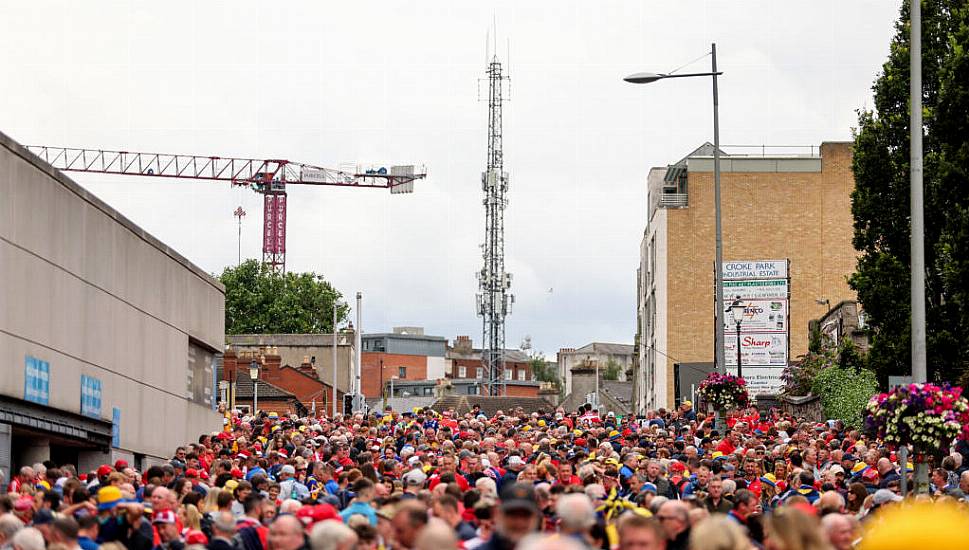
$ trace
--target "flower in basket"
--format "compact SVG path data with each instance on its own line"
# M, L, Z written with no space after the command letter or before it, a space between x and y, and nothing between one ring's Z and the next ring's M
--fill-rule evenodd
M868 432L881 439L891 448L911 444L916 457L944 454L956 439L969 440L969 402L962 395L962 388L935 384L909 384L895 387L891 391L873 396L866 407L865 427Z
M728 374L721 374L713 371L701 382L696 392L702 409L711 408L720 411L746 407L750 401L746 385L746 381L742 378Z

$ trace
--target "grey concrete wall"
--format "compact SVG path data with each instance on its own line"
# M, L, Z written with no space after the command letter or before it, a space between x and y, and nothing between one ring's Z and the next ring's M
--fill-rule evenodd
M228 335L224 338L237 352L248 351L258 352L262 346L277 346L282 365L298 368L305 357L316 357L316 370L323 383L332 384L333 379L332 352L332 334L266 334L264 335ZM353 333L338 334L337 357L337 389L342 392L347 392L354 358L353 341Z
M102 380L102 417L111 420L113 406L121 409L121 450L167 457L177 445L194 439L202 432L221 428L221 418L210 409L185 400L189 338L214 351L222 350L224 334L224 288L211 277L59 172L0 133L0 364L4 368L0 383L0 394L23 399L25 355L30 355L51 363L50 407L80 413L80 375L85 374Z

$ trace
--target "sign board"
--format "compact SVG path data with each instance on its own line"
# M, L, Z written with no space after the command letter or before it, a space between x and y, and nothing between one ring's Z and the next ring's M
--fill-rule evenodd
M28 355L25 358L24 400L43 405L49 405L50 389L50 367L48 362L36 358Z
M746 378L747 366L771 366L783 369L787 364L787 344L788 336L784 333L746 333L742 331L740 336L741 346L741 359L745 376ZM725 362L727 367L737 367L737 343L736 334L728 334L725 340Z
M82 415L100 419L101 415L102 399L102 384L99 379L85 375L81 375L80 398L80 410Z
M787 270L787 260L759 260L755 261L732 261L724 262L723 267L723 280L787 279L788 275Z
M744 313L741 323L741 333L756 332L770 332L787 333L788 301L784 299L767 300L757 299L750 300L740 299L744 307ZM736 334L736 323L731 312L724 315L724 319L727 338Z
M274 195L266 194L264 197L264 229L263 233L264 237L263 252L268 253L276 253L274 236L275 220L275 208Z
M775 367L757 367L744 365L743 370L744 379L747 383L748 393L753 396L768 394L779 394L783 388L782 370ZM728 373L735 375L737 374L736 366L730 367L728 363L727 369Z
M119 448L120 446L120 431L121 409L115 406L112 410L112 447Z
M773 298L788 299L788 285L786 279L770 279L766 280L723 280L723 292L725 301L732 300L739 296L750 299L762 299Z
M728 309L723 314L724 334L723 343L725 365L729 372L736 374L738 359L738 343L737 326L729 308L735 299L745 306L739 332L740 360L745 380L752 395L779 392L783 387L782 377L783 369L788 365L790 329L789 292L789 266L787 260L739 260L724 262L722 266L724 306Z

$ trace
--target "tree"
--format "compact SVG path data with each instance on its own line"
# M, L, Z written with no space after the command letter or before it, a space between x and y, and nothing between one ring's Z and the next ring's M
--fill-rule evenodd
M966 370L969 347L969 144L969 10L965 0L922 0L922 52L924 140L924 185L927 335L928 369L931 380L955 380ZM909 3L904 1L887 61L873 86L875 109L859 111L859 126L855 133L853 165L856 187L852 195L855 247L860 253L856 271L849 280L867 314L872 330L869 363L884 384L889 375L910 373L910 329L909 70Z
M614 381L619 379L622 368L621 364L611 358L607 360L605 369L602 372L602 378L605 380Z
M862 427L862 417L865 406L873 395L877 393L878 387L876 376L872 371L865 369L857 370L839 365L834 365L820 371L814 379L811 392L820 396L824 417L830 419L840 419L848 426L856 428Z
M312 273L287 273L283 275L271 271L263 264L255 260L248 260L239 266L226 268L219 278L226 290L225 309L227 334L301 333L306 334L329 333L333 331L333 303L342 295L319 275ZM338 322L344 320L348 312L348 305L342 305L337 312Z
M530 361L531 370L537 381L551 383L558 387L560 383L556 365L547 362L542 354L535 354Z

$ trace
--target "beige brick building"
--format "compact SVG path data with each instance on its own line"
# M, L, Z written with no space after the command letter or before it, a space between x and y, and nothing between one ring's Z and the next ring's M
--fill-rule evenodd
M851 143L826 142L804 154L762 155L721 154L723 260L790 259L790 359L806 353L809 321L824 315L828 304L854 299L846 278L854 271L856 254L851 244L852 228L850 197L854 184L851 168ZM677 163L650 171L648 178L648 219L641 245L638 275L638 334L639 367L634 384L638 410L673 406L690 391L689 385L674 393L674 366L699 376L713 368L713 304L715 240L712 145L705 144Z

